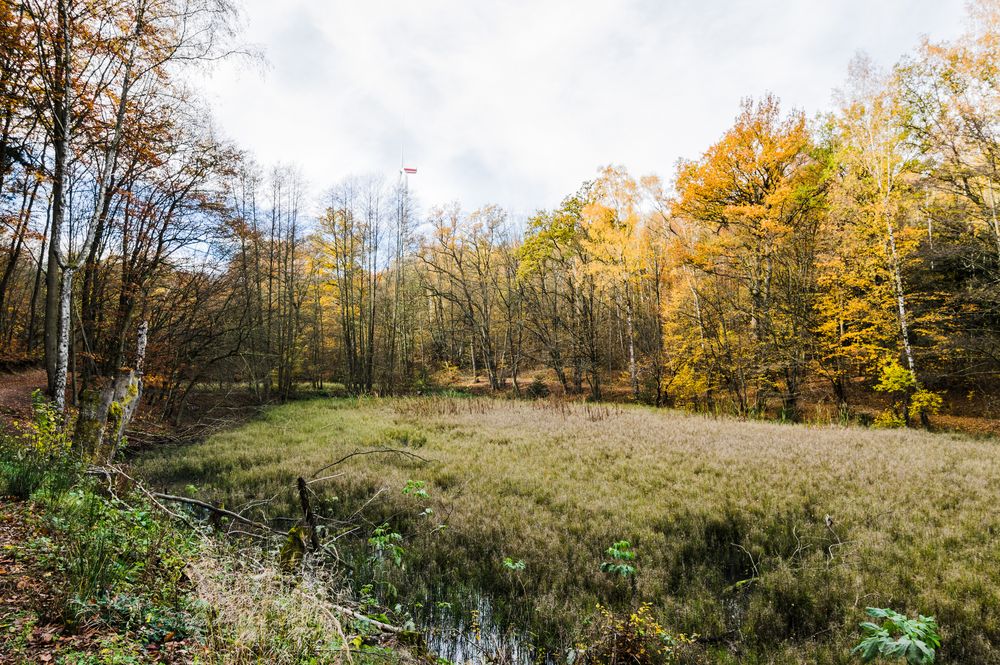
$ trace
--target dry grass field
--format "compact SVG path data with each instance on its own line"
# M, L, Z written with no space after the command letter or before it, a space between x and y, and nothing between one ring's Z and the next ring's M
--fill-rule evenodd
M943 630L939 663L1000 663L1000 451L995 440L918 432L799 426L715 419L636 407L429 397L423 398L309 400L271 409L260 419L194 446L148 451L135 460L140 472L154 484L177 489L195 485L199 496L235 506L276 495L286 514L293 514L292 482L355 450L400 446L431 461L426 463L399 455L361 455L323 473L336 476L316 485L328 513L352 511L381 490L364 510L373 525L386 521L404 535L406 570L392 578L403 597L459 600L472 589L492 597L499 616L538 633L540 643L568 645L600 603L616 607L648 600L669 629L699 636L704 663L849 663L866 605L936 616ZM637 553L635 587L599 571L609 544L618 539L630 539ZM401 492L410 480L426 482L427 499ZM525 564L520 572L503 566L505 556ZM447 520L447 529L427 528Z

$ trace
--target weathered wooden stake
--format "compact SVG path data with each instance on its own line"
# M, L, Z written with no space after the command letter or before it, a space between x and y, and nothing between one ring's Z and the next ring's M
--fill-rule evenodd
M297 482L298 491L305 522L308 528L311 548L314 552L320 549L320 543L316 525L316 519L309 500L307 482L303 477L298 477Z

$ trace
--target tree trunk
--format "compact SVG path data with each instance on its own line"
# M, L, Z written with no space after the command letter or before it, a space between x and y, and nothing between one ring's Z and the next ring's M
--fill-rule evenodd
M891 263L896 293L900 329L904 352L909 369L916 380L917 374L909 334L905 298L902 279L895 238L895 234L891 218L886 213L886 224L891 256Z
M634 315L632 297L626 284L626 329L627 339L628 361L631 388L633 399L638 400L640 392L635 347L634 322L633 323Z
M60 280L60 242L65 212L65 195L68 157L71 137L72 51L70 16L64 0L57 1L57 17L60 33L59 43L54 47L56 83L59 87L52 96L53 118L52 124L54 157L52 180L52 218L50 227L46 279L47 288L44 327L44 350L49 394L62 409L65 404L65 362L62 367L62 376L60 380L59 358L61 341L60 320L60 285L65 280Z
M138 329L135 365L134 369L115 372L115 376L99 387L85 388L74 434L74 445L86 459L102 464L113 460L121 443L125 431L137 408L142 396L144 360L147 342L148 322L143 322Z
M30 302L30 310L28 327L26 339L26 347L29 354L34 350L35 340L35 331L37 315L38 296L41 288L41 279L44 269L50 221L51 217L51 206L47 213L45 226L42 236L42 244L40 249Z
M62 271L61 290L61 296L59 300L56 353L54 359L53 389L51 393L57 409L62 414L65 410L65 399L67 384L67 377L71 321L72 287L74 272L74 268L68 267Z

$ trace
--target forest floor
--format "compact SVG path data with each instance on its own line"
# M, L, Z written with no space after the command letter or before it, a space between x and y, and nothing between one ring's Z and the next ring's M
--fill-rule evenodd
M70 629L59 612L62 602L62 578L56 570L50 537L37 506L28 501L0 498L0 665L19 665L55 663L77 664L122 663L166 663L178 665L197 662L188 641L180 641L157 644L137 642L135 637L100 622L94 622Z
M613 607L649 601L672 631L702 636L711 662L842 663L858 636L866 605L937 616L946 639L939 663L1000 663L1000 514L1000 458L997 440L949 433L736 421L639 406L474 398L309 399L268 410L254 421L191 446L145 451L135 461L137 471L153 483L233 506L253 505L259 515L295 515L294 479L357 452L363 453L321 473L331 477L315 486L316 502L333 520L363 508L368 523L401 534L406 568L381 581L411 600L431 597L464 610L462 593L489 593L495 616L561 645L585 628L597 603ZM624 581L601 571L610 545L623 538L635 546L635 575ZM370 541L364 533L357 543L362 556ZM375 454L389 447L411 454ZM342 540L342 554L350 555L349 539Z
M31 396L33 391L37 389L44 389L46 385L46 375L44 369L31 369L10 373L0 372L0 421L24 420L31 417Z

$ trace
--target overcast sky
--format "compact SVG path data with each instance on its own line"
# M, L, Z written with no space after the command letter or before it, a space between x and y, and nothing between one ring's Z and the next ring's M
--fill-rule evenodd
M379 172L395 177L404 145L407 164L420 170L409 182L424 207L458 199L467 209L494 202L521 213L555 205L605 163L622 163L635 174L657 173L669 181L678 158L697 158L733 122L741 97L774 91L787 107L803 108L810 116L830 106L832 90L844 80L849 59L861 49L888 67L926 35L936 40L953 38L963 30L963 0L520 0L485 2L470 0L245 0L245 40L263 48L268 63L262 68L233 63L222 65L204 85L224 134L250 150L262 164L297 163L315 194L349 174Z

